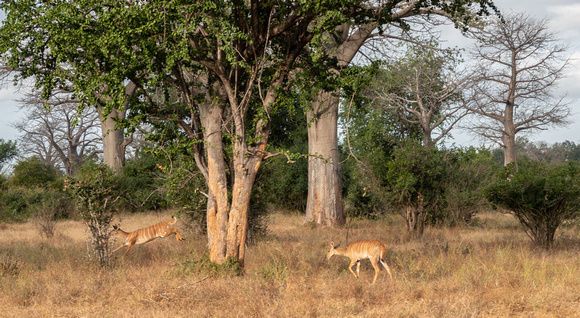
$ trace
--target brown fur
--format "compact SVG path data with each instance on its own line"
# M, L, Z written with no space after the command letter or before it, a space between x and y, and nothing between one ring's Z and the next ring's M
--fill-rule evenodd
M346 256L350 258L351 262L349 266L349 269L357 279L360 275L360 260L367 259L371 261L372 265L375 270L375 274L373 284L376 282L380 269L377 262L379 262L385 267L390 277L391 281L393 280L391 272L389 267L384 259L387 251L386 246L378 241L367 240L365 241L360 241L354 242L345 248L336 247L332 241L330 244L330 249L325 258L327 261L334 255ZM351 269L356 262L357 266L357 274Z
M124 255L126 255L131 248L135 245L143 244L149 242L158 237L163 238L175 233L177 241L181 241L184 240L179 233L177 229L172 226L178 221L174 216L173 218L173 222L163 222L141 229L131 232L126 232L120 229L120 227L116 225L113 226L114 230L116 230L119 236L125 239L124 243L113 251L114 252L123 247L127 245L127 249Z

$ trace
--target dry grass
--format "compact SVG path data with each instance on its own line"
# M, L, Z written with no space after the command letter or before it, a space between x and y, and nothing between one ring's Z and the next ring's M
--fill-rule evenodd
M580 240L577 228L562 231L554 249L548 252L532 248L528 239L509 216L493 214L480 216L480 228L428 229L423 239L409 242L404 239L404 229L400 219L395 217L379 221L353 221L350 226L348 242L360 239L378 239L389 247L387 261L393 270L395 281L392 285L383 270L376 285L370 285L374 272L368 261L362 261L360 280L355 279L347 269L348 259L336 257L325 263L323 259L331 240L345 244L346 229L313 228L302 224L302 216L277 214L271 216L270 233L267 238L250 247L247 252L245 275L237 276L216 273L186 265L203 258L205 238L186 235L186 242L178 242L173 238L158 239L143 246L135 246L125 258L119 250L113 259L114 267L107 270L95 268L86 258L85 234L82 224L74 221L59 222L53 239L42 239L32 224L0 224L0 315L6 317L342 317L580 317ZM122 227L128 231L169 219L169 213L123 216Z

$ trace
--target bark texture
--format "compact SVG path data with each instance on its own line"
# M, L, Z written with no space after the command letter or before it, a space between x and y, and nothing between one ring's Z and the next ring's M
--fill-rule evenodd
M340 90L329 92L320 92L312 105L312 111L307 113L307 119L310 124L308 131L308 140L310 156L308 162L308 193L305 222L312 222L328 226L339 226L344 225L346 218L342 195L341 172L338 149L338 139L337 126ZM361 26L351 34L349 25L343 25L336 29L337 41L329 44L326 48L330 55L336 57L339 62L339 67L344 67L348 65L375 27L374 23ZM338 68L335 72L341 72Z
M306 221L328 226L343 225L346 219L345 215L342 195L341 174L338 152L337 122L338 118L338 96L329 92L322 92L314 103L315 109L318 109L318 117L314 118L313 112L307 113L308 121L312 123L308 130L309 151L311 155L308 160L308 195L306 213Z

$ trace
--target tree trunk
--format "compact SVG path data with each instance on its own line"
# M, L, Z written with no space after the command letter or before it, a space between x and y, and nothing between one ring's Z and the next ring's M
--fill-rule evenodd
M242 267L244 265L246 241L248 226L248 221L251 193L257 172L261 164L267 141L267 133L269 129L269 124L257 123L257 134L264 137L256 142L258 151L249 151L246 141L242 138L238 138L234 143L233 166L233 181L231 197L231 205L228 198L227 167L225 160L222 139L222 131L223 125L222 118L224 109L219 102L206 108L200 107L202 124L205 129L204 133L205 149L207 156L208 178L207 182L209 189L207 211L208 244L210 251L210 261L220 264L224 263L227 259L237 260ZM274 98L270 96L266 100Z
M129 101L135 94L137 87L134 82L129 82L125 88L125 94L127 99L124 103L123 110L112 109L110 113L105 116L103 107L98 107L98 111L102 129L103 143L104 163L114 171L118 173L124 165L125 161L125 150L128 143L125 139L123 129L116 129L115 119L126 119L126 111L129 105Z
M126 146L123 131L115 128L115 122L113 118L125 118L125 112L120 112L115 110L108 114L107 118L103 120L103 112L99 110L99 116L100 114L103 139L103 145L104 163L114 171L118 173L124 165L125 159L125 150Z
M329 226L344 225L346 219L343 205L341 179L341 171L339 161L337 128L338 110L338 92L321 92L313 104L314 112L309 112L307 116L310 124L308 131L309 150L310 156L308 160L308 195L305 221Z
M340 90L332 92L320 92L313 104L313 110L307 113L307 120L310 125L308 129L309 156L308 165L308 192L305 222L313 222L329 226L344 225L346 218L342 196L341 171L339 160L337 125ZM331 44L326 48L330 55L336 57L340 68L347 66L370 35L376 24L361 25L354 33L350 33L350 25L346 24L338 28L336 34L338 41Z
M225 262L226 258L226 245L228 217L230 212L226 174L226 166L223 153L222 134L222 121L223 107L218 104L213 104L206 107L200 107L201 116L201 120L205 129L204 136L208 173L207 177L208 193L207 216L208 243L210 251L210 260L219 264Z
M242 143L245 141L237 141L235 145L236 150L234 156L238 158L234 164L235 175L232 196L232 207L228 224L227 243L227 257L238 260L241 266L244 266L246 240L248 227L248 222L251 194L255 179L257 173L262 161L262 155L257 155L245 157L245 147ZM262 150L265 150L265 144L263 144Z
M514 109L513 102L508 102L506 105L503 126L504 124L504 130L502 134L502 141L504 148L504 165L507 165L513 162L515 165L516 172L518 169L516 153L516 141L515 143L516 129L514 123L513 115Z
M407 227L407 236L412 239L420 237L423 235L426 216L424 207L423 198L421 194L419 194L417 204L409 204L406 211L405 216L406 223Z

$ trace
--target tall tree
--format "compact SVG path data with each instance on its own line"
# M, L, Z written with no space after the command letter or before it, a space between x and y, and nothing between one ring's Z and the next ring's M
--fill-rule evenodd
M564 70L569 64L566 48L549 29L548 20L538 20L525 13L508 13L502 19L494 19L484 29L473 33L477 42L473 50L473 58L481 63L477 73L480 79L477 91L480 97L470 108L479 115L480 121L470 127L477 132L501 146L504 150L504 164L515 163L517 170L516 145L516 135L524 131L545 130L552 126L566 125L570 111L564 96L556 96L554 90L558 82L564 75Z
M35 52L36 47L43 47L39 60L49 55L59 67L48 76L35 78L39 86L49 91L59 82L71 81L79 98L88 106L104 101L105 110L121 109L126 101L125 82L132 81L139 91L138 102L130 105L136 120L145 115L174 112L178 125L194 140L190 149L208 185L207 223L211 260L220 264L231 258L244 263L250 196L257 170L267 153L267 145L270 128L270 113L284 105L279 102L292 70L302 66L294 64L307 44L351 17L360 14L361 1L350 0L334 1L192 1L174 2L162 1L132 2L75 0L40 2L11 0L0 5L18 25L29 25L15 32L13 28L0 29L0 44L10 44L4 55L12 65L21 61L12 59L18 53L19 44L33 47L26 52ZM50 38L28 31L39 15L46 24L40 30L50 30ZM76 67L73 76L61 62ZM34 54L21 59L36 59Z
M24 79L34 77L35 87L40 93L41 98L50 99L53 89L58 88L74 93L79 99L79 112L88 107L95 107L100 114L105 163L115 171L119 171L124 162L125 148L132 141L130 137L125 139L123 129L116 125L125 118L129 99L134 95L136 86L130 81L117 82L117 77L111 76L110 70L116 66L112 62L120 52L110 51L102 41L112 41L110 32L111 28L106 24L100 24L101 29L96 29L89 16L85 21L77 19L85 13L76 10L85 6L96 4L89 1L73 1L61 0L45 3L32 0L12 0L0 2L0 9L6 13L6 18L2 21L0 29L0 73L5 80L12 73L14 82L20 82ZM124 88L126 95L114 97L103 93L111 90L115 93L120 90L119 86ZM86 98L85 93L94 94L90 98ZM118 102L120 98L126 103ZM112 107L117 102L118 107Z
M70 93L55 91L50 100L43 100L34 92L28 94L19 101L21 110L26 114L20 122L14 123L14 127L22 133L19 139L22 146L22 151L24 155L36 156L45 165L63 169L70 176L74 175L85 160L92 157L101 152L101 133L98 121L98 116L94 108L88 108L79 114L77 109L78 101L72 97Z
M433 146L447 135L457 122L469 113L466 107L472 100L473 96L468 96L469 90L465 89L470 83L472 78L470 74L459 67L460 57L459 52L451 49L442 49L429 45L424 46L415 45L409 47L404 57L400 59L387 64L377 75L368 90L375 106L395 114L403 121L420 127L423 135L423 146L428 148Z
M480 16L489 14L491 10L498 12L491 0L417 1L404 1L396 0L375 3L365 3L366 12L371 14L361 19L360 17L352 19L330 32L324 50L331 57L336 58L338 65L332 72L339 74L349 65L361 48L373 38L380 36L389 36L390 26L398 26L407 31L413 17L427 17L431 15L441 16L447 19L451 19L458 27L465 28ZM317 94L307 118L309 125L309 153L314 156L309 157L309 183L308 200L305 221L329 225L340 225L344 223L345 217L341 189L341 181L338 151L337 122L340 98L340 90L322 90Z

